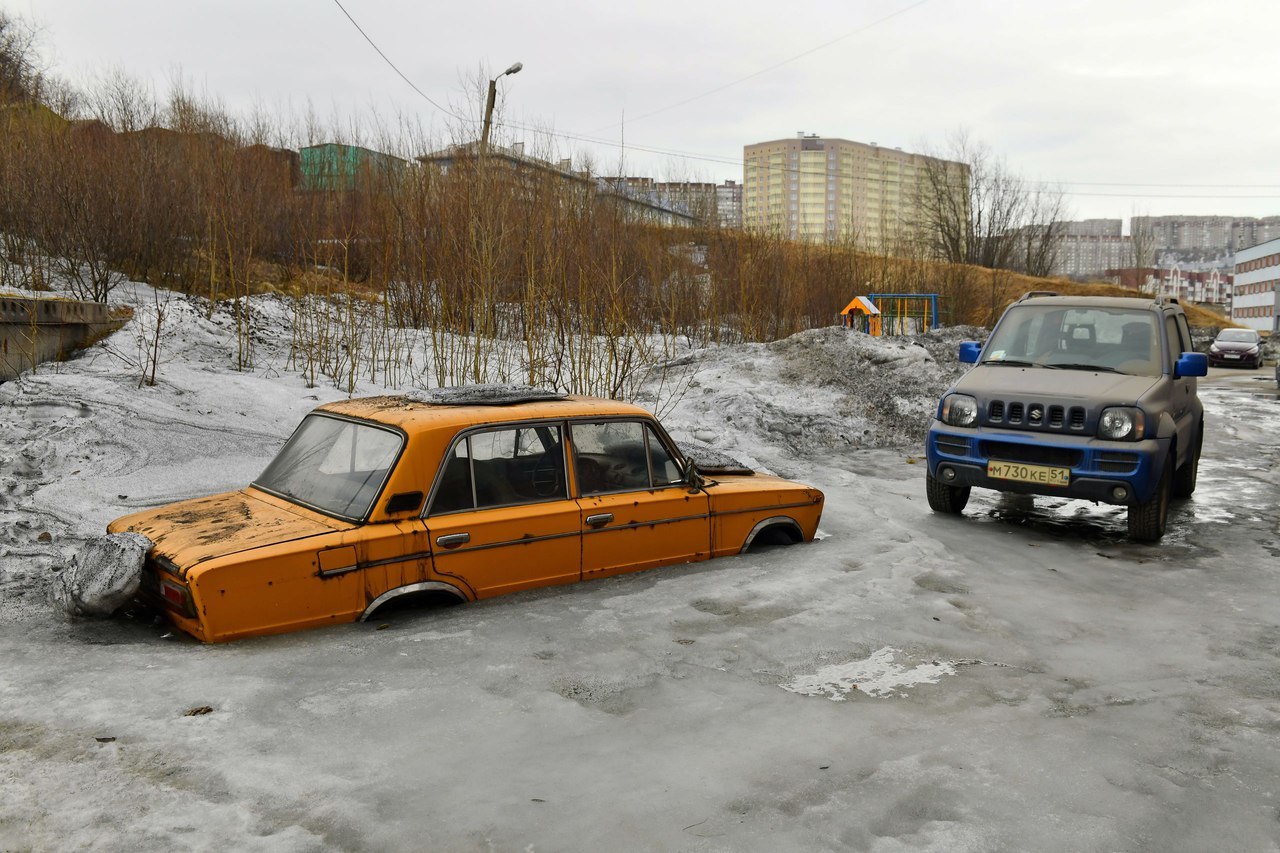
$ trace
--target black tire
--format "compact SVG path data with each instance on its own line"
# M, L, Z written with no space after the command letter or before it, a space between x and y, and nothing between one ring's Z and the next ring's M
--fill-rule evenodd
M966 505L971 492L971 487L967 486L960 487L948 485L936 479L930 474L926 473L926 491L930 508L937 512L959 515Z
M1175 498L1186 498L1191 496L1196 489L1198 474L1198 469L1203 441L1203 422L1197 427L1197 435L1191 457L1175 472L1172 493Z
M1154 493L1149 500L1144 503L1128 505L1128 529L1130 538L1135 541L1144 542L1157 542L1162 538L1166 530L1168 511L1173 489L1173 460L1171 456L1165 462L1160 480Z

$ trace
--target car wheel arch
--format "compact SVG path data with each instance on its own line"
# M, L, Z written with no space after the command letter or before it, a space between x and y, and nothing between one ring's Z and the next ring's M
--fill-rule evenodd
M403 596L435 593L445 596L451 596L456 599L458 603L465 603L471 600L462 590L451 584L438 581L429 581L409 584L394 588L383 593L369 603L359 618L361 622L365 621L381 607L394 600Z
M789 544L797 544L804 541L803 530L797 521L789 516L772 516L757 523L748 534L739 552L744 555L759 540L763 541L760 537L769 538L781 534L786 535L790 540Z

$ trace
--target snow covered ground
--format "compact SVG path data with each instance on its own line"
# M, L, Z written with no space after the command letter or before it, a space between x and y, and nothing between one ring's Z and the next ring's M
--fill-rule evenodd
M208 647L139 620L67 621L47 600L55 572L112 518L143 506L238 487L256 476L307 409L343 395L283 369L287 313L264 304L259 370L234 373L227 324L175 305L159 385L146 389L103 348L0 387L0 849L256 850L399 849L478 850L1280 850L1280 524L1280 401L1263 373L1236 373L1204 384L1209 428L1199 492L1174 510L1170 533L1158 547L1128 544L1120 512L1079 502L1009 499L977 491L963 519L931 515L924 500L920 437L936 395L961 369L952 356L964 330L918 346L817 329L777 343L705 350L686 355L694 383L680 399L651 400L672 432L825 490L824 541L806 545L298 634ZM128 327L105 347L130 348Z

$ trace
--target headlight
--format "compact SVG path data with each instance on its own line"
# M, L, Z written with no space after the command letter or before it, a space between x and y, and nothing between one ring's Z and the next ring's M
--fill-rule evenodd
M1247 350L1245 354L1257 354L1259 350L1259 345L1254 345Z
M1220 348L1216 342L1213 342L1210 347L1210 352L1216 353L1220 352Z
M963 427L970 426L976 422L977 414L977 400L969 395L953 394L943 400L942 411L942 421L950 425Z
M1124 440L1135 441L1141 438L1145 431L1145 418L1142 410L1131 407L1114 407L1103 410L1099 420L1098 433L1100 438L1112 440Z

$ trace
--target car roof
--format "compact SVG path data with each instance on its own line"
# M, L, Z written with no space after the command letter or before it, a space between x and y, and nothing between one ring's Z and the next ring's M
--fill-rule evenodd
M542 399L504 404L457 404L428 402L408 395L396 395L349 399L326 404L316 408L313 412L340 415L398 427L410 433L445 428L455 429L488 424L548 419L632 416L651 417L648 411L638 406L622 402L583 396L567 396L550 400Z
M1022 305L1057 305L1065 307L1075 307L1120 308L1146 310L1166 308L1181 308L1176 302L1162 303L1150 297L1121 297L1080 295L1076 296L1068 295L1064 296L1048 296L1026 297L1013 304Z

